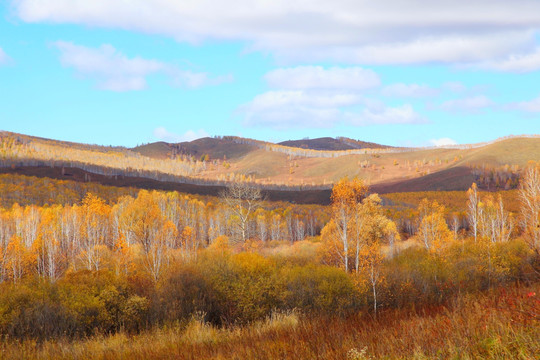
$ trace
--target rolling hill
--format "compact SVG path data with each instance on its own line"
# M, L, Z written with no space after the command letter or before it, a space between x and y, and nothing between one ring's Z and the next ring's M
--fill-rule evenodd
M160 142L139 146L133 149L80 144L52 140L5 132L0 134L0 166L3 172L18 172L42 176L67 177L77 172L79 181L97 181L113 185L123 185L184 190L190 192L213 193L208 186L221 187L232 181L247 181L268 191L327 191L335 181L345 176L363 178L377 192L444 190L466 190L474 180L487 187L510 188L516 186L520 170L531 160L540 160L540 136L528 136L504 138L489 143L435 148L392 148L377 144L358 142L356 149L347 145L352 140L343 138L336 139L326 138L293 141L276 144L250 139L234 137L204 138L189 142L174 144ZM206 189L196 190L205 185ZM59 176L58 168L62 169Z
M130 149L136 152L148 157L164 159L184 155L192 156L198 158L208 155L210 159L235 159L243 156L256 149L254 145L236 143L227 138L216 138L207 137L188 142L175 143L157 142L143 145Z
M373 149L382 149L391 148L390 146L382 145L374 143L355 140L343 137L336 138L326 137L321 137L323 138L295 140L290 140L278 143L280 145L305 149L317 150L332 151L343 150L362 149L366 148Z

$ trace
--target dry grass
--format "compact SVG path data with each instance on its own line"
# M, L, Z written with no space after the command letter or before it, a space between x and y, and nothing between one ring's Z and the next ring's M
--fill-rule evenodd
M468 150L466 155L460 163L464 164L479 165L499 166L507 164L514 164L524 166L531 160L535 160L540 158L540 141L536 138L514 138L501 141L476 149Z
M152 331L135 336L120 334L104 337L97 337L75 342L47 342L39 346L32 342L2 344L2 359L242 359L488 359L535 359L540 352L540 283L528 288L494 291L488 294L459 296L450 306L427 309L415 312L386 311L376 320L360 315L345 319L339 318L301 317L293 312L274 315L265 321L240 328L218 329L202 322L200 318L194 317L187 325Z

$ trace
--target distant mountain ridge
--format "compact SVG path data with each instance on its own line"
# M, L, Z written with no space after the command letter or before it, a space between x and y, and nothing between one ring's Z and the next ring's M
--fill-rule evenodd
M232 141L226 137L222 138L205 137L188 142L175 143L157 142L143 145L130 149L145 156L156 158L169 158L181 155L185 155L192 156L196 158L200 158L208 155L210 159L235 159L243 156L257 149L256 147L248 144L239 144Z
M283 141L278 143L280 145L305 149L329 151L360 149L368 148L373 149L381 149L392 148L388 146L370 142L366 142L343 137L334 138L330 137L321 137L321 138Z

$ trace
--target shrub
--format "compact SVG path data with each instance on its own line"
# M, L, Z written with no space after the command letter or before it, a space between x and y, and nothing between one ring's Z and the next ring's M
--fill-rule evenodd
M284 293L284 302L286 307L291 309L296 308L306 312L314 312L332 314L344 314L350 311L354 306L359 294L357 292L351 279L343 270L328 266L307 265L290 268L285 268L281 271L286 282L286 290Z

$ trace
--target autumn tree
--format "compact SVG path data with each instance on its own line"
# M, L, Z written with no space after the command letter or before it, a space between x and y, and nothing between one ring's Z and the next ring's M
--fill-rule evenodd
M11 277L13 282L15 283L21 280L27 269L29 261L28 260L31 256L28 251L25 247L20 237L16 235L12 236L12 237L7 249L9 256L9 263L11 270Z
M257 209L256 213L255 211L256 216L256 220L257 230L258 236L261 241L266 242L268 238L268 212L267 212L262 209Z
M366 277L370 285L373 299L373 309L376 317L378 304L378 287L383 282L382 269L382 265L385 257L382 251L382 246L388 244L393 252L395 243L400 237L395 223L383 214L380 197L376 194L372 194L363 200L357 207L357 213L360 213L362 231L360 232L356 244L356 272Z
M482 238L492 243L499 242L505 242L509 239L513 229L513 221L511 216L504 208L502 197L499 195L496 202L491 195L485 198L484 201L479 202L479 232Z
M36 254L36 262L38 275L42 277L47 278L51 281L56 281L65 269L66 265L66 260L62 255L59 239L60 239L60 226L59 222L61 207L58 205L44 209L41 219L38 239L33 245L33 250Z
M349 261L351 242L350 236L351 226L355 219L358 205L365 196L368 190L362 181L357 178L350 180L345 177L337 182L332 189L331 202L332 200L332 218L336 226L340 242L341 257L345 271L349 272ZM361 229L357 229L356 234L360 234Z
M381 251L381 243L379 238L372 238L362 249L360 253L361 264L361 268L367 278L371 288L373 303L373 310L376 317L378 305L378 294L377 289L382 279L381 274L381 267L384 257Z
M281 214L277 211L275 210L270 213L271 218L270 231L270 236L271 240L275 241L276 240L281 240L285 231L284 226Z
M9 253L8 248L12 237L14 233L13 224L11 217L10 211L3 211L0 207L0 282L7 280L7 278L9 267Z
M123 215L127 223L132 225L125 229L133 240L140 245L142 252L144 265L155 281L158 280L166 260L167 252L167 244L171 242L171 238L177 236L177 230L173 223L164 217L158 202L152 193L142 190L136 199L127 206Z
M83 201L82 212L83 224L83 234L81 244L82 256L85 260L87 270L100 270L101 262L102 253L110 236L110 228L109 223L111 208L106 204L104 200L92 194L88 194Z
M248 184L236 182L229 186L221 193L221 197L225 203L234 215L234 224L239 233L240 233L242 242L246 241L248 237L248 225L251 214L258 208L263 197L260 189L248 185Z
M430 202L425 198L419 205L420 222L418 236L420 240L427 250L436 251L451 241L453 237L451 232L449 229L444 216L445 210L444 205L439 205L436 201Z

